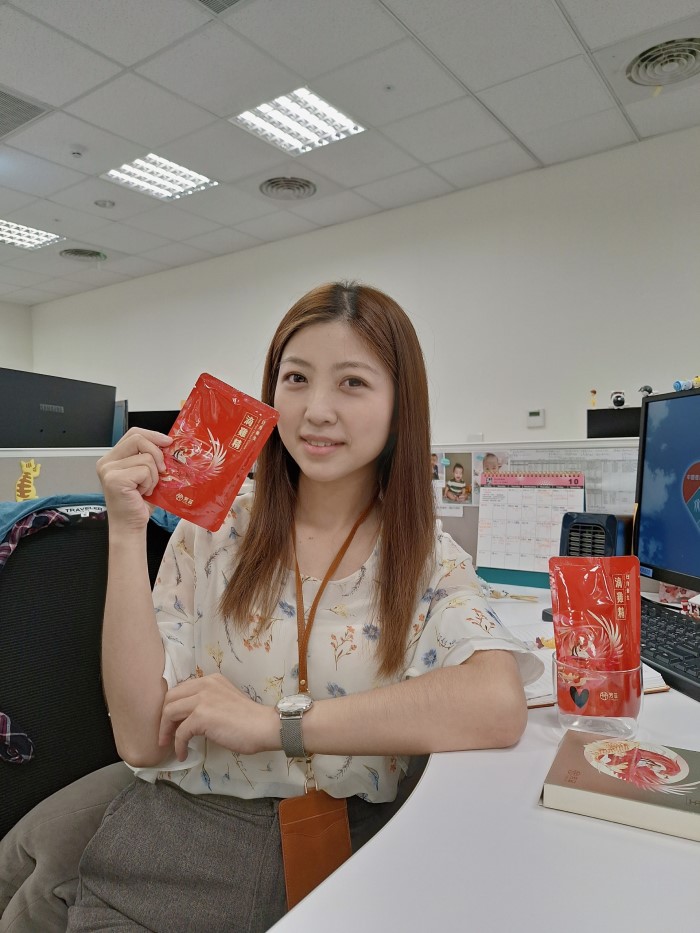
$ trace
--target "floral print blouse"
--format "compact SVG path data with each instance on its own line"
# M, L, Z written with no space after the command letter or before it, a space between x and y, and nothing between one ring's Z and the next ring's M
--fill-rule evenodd
M299 692L295 582L291 570L270 623L257 634L254 625L242 633L222 619L218 606L249 519L252 493L237 498L223 526L214 534L182 520L174 531L164 557L153 593L157 621L166 652L164 677L170 687L189 678L220 672L255 702L274 706L280 697ZM542 663L505 629L484 599L470 558L437 524L435 560L430 582L415 610L407 644L405 669L395 680L418 676L437 667L460 664L480 649L504 649L515 653L524 685L538 678ZM376 673L375 651L382 623L369 613L378 552L376 548L364 565L351 576L329 582L321 599L309 642L308 669L310 694L318 700L374 689L389 682ZM289 797L304 792L305 762L288 760L282 751L240 755L199 736L192 738L186 761L168 760L156 768L134 768L136 775L151 782L165 778L192 794L213 793L242 797ZM313 766L318 786L337 798L358 795L372 802L393 801L407 758L314 755ZM303 579L304 605L309 608L321 582L308 576Z

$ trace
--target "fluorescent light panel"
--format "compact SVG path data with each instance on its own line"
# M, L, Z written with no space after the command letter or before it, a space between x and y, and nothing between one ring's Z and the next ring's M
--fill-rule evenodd
M0 220L0 243L7 243L25 249L38 249L49 244L64 240L62 236L2 220Z
M305 87L303 87L229 119L234 123L292 155L297 155L359 133L366 129Z
M111 170L100 177L104 179L162 200L171 201L217 185L219 183L204 176L149 152L150 154Z

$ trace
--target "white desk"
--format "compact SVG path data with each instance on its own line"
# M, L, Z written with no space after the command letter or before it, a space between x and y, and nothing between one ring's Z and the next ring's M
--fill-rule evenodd
M394 819L356 854L273 928L276 933L463 933L584 933L629 930L638 933L698 929L700 914L700 843L539 807L539 793L561 736L553 707L530 711L527 728L519 744L512 749L433 754L416 789ZM700 750L700 703L672 692L645 696L638 737ZM499 603L496 608L504 623L528 611L533 622L545 603L544 597L540 605Z

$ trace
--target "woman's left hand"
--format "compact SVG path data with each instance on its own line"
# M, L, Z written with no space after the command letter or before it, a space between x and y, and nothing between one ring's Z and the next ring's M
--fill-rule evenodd
M235 753L250 754L280 748L279 717L275 709L253 701L220 673L184 681L170 690L165 695L159 733L159 746L167 746L174 740L174 750L179 761L185 760L189 741L193 736L202 735Z

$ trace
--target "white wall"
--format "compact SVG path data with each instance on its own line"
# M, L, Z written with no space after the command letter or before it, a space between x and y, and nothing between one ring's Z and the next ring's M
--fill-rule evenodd
M463 443L469 434L483 432L486 441L585 438L589 390L596 387L600 404L608 405L610 391L624 390L631 404L639 404L638 387L647 382L657 391L669 391L675 378L690 378L700 371L700 256L700 127L562 165L537 171L228 256L34 307L34 362L36 370L115 384L133 409L177 407L200 371L207 370L257 395L266 343L283 312L305 289L334 278L356 278L384 289L406 307L421 337L431 377L434 441ZM525 415L533 407L546 408L546 428L526 430Z
M30 308L5 302L0 302L0 367L24 370L31 370L33 358L32 349L32 314Z

